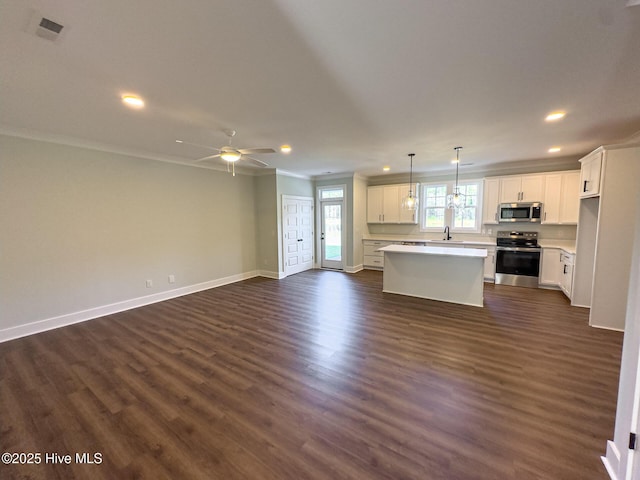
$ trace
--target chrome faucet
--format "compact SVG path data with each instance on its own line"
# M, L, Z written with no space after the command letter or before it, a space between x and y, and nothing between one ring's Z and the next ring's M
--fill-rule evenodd
M450 234L450 228L449 226L445 226L444 232L445 234L445 236L443 240L447 240L447 241L452 239L451 235Z

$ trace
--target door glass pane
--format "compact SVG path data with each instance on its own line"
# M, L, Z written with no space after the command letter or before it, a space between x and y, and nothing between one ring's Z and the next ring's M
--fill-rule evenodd
M324 248L324 260L341 261L342 259L342 247L341 243L342 239L341 224L342 226L341 215L341 205L323 205L324 231L325 235Z

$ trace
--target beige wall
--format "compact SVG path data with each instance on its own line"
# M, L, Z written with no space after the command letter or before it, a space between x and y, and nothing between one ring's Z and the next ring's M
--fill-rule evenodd
M368 234L368 225L366 221L367 209L367 183L366 179L358 176L354 176L353 181L353 217L354 221L353 230L353 268L356 269L360 268L363 262L363 245L362 240L364 236Z
M278 262L279 241L278 238L278 212L276 203L277 193L277 180L275 173L255 177L254 182L255 187L256 217L257 241L257 268L266 275L271 276L277 276L279 271Z
M191 285L256 271L256 204L254 196L254 178L241 175L233 177L225 173L38 141L0 136L0 302L0 331L12 327ZM176 284L168 284L169 274L176 275ZM145 288L146 279L153 279L153 288Z

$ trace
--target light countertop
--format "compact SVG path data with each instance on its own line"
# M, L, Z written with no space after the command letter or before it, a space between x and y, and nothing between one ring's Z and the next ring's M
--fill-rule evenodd
M450 240L448 241L440 239L431 239L409 238L405 236L381 235L370 235L363 237L363 241L383 241L401 243L399 242L416 243L426 243L427 245L434 244L434 246L441 245L479 246L484 247L496 247L495 241L473 240Z
M452 247L424 246L400 245L389 245L378 249L381 251L391 253L417 254L424 255L454 256L459 257L466 257L487 258L487 249L466 249L462 247L458 248Z
M576 245L575 240L565 240L543 239L539 239L538 244L543 248L555 248L560 249L570 254L576 254Z

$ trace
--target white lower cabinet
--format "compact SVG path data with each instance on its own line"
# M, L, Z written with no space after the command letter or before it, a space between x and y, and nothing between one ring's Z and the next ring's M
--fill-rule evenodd
M542 255L539 282L540 286L551 286L558 287L560 283L562 267L561 258L561 250L556 248L542 248Z
M378 250L385 246L395 244L400 244L404 242L399 242L379 240L363 240L363 248L364 252L363 267L366 269L371 269L380 270L384 268L384 253ZM487 250L487 257L484 263L484 277L485 281L495 281L495 247L491 245L484 246L480 245L462 245L459 243L449 243L445 241L429 241L426 245L436 247L459 248L474 248ZM417 240L413 241L409 240L410 243L414 243L420 245L425 245L423 241Z
M571 299L572 291L573 276L574 256L573 254L569 254L565 252L562 252L562 276L560 281L560 285L562 290L569 299Z
M564 251L558 248L543 248L540 272L539 285L545 287L559 287L568 298L571 299L573 274L573 268L575 255Z
M487 249L487 256L484 262L484 277L485 281L495 281L495 255L496 251L495 247L489 246L484 247L480 246L465 246L465 248Z
M382 269L384 266L384 253L377 250L385 246L393 244L395 242L384 241L364 240L363 243L364 256L363 267L367 269Z

